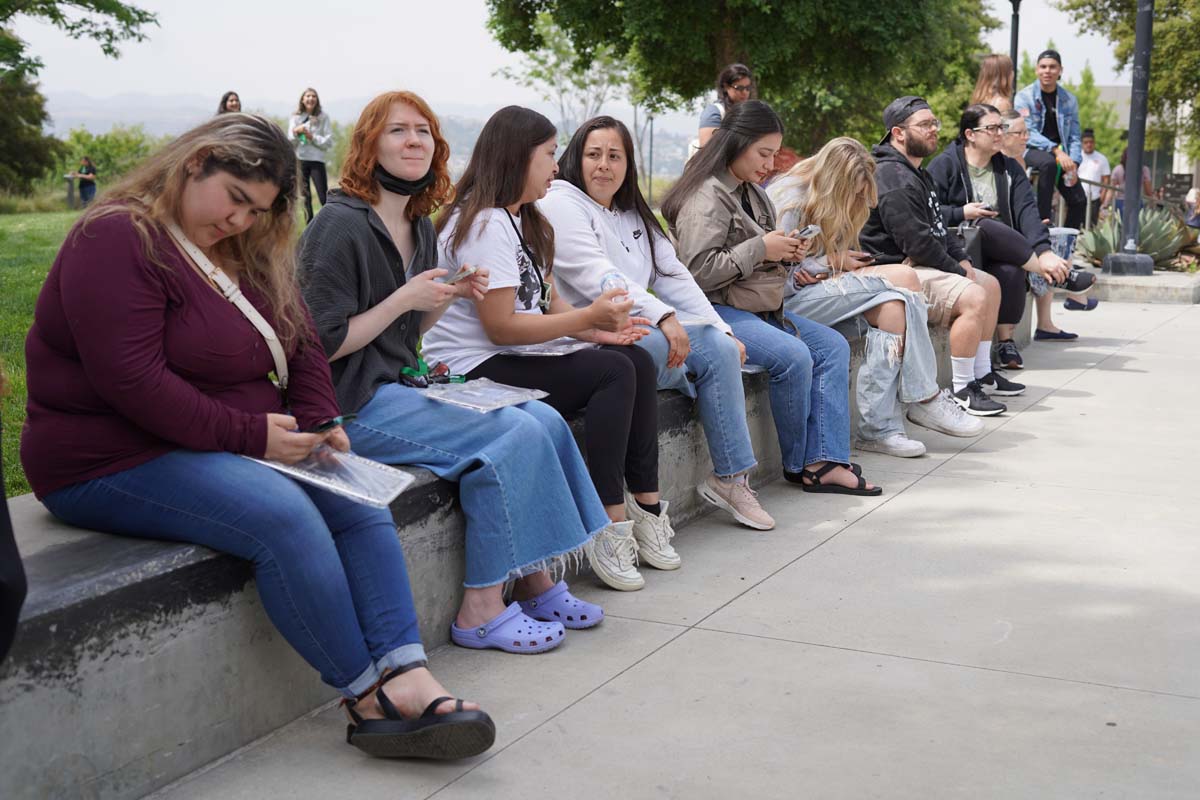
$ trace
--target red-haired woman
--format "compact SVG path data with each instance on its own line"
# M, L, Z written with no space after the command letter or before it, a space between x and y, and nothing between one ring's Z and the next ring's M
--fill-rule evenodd
M429 215L454 195L448 171L449 148L435 116L422 99L408 92L387 92L365 107L353 132L340 183L301 240L300 265L304 293L330 364L341 411L359 415L345 427L356 453L387 463L418 465L459 484L462 507L467 519L465 593L451 635L457 645L522 653L541 653L562 643L565 628L589 628L602 621L602 609L572 597L563 581L553 582L547 570L576 553L609 523L568 426L554 409L535 401L482 414L428 399L420 389L397 381L404 368L418 367L418 341L456 298L483 298L489 283L485 268L454 285L438 280L448 273L438 267L437 237ZM502 589L508 580L515 580L512 605L504 605Z

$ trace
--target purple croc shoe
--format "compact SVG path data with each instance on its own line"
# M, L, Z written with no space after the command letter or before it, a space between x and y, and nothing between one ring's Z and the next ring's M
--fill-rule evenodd
M565 634L564 626L557 622L540 622L525 615L518 603L514 602L496 617L475 628L463 629L452 623L451 638L456 645L473 649L498 649L509 653L526 654L536 654L555 648L563 642Z
M559 622L567 629L586 629L599 624L604 619L604 613L600 606L578 599L569 593L567 584L563 581L558 581L552 588L532 599L519 601L522 610L529 616L537 620Z

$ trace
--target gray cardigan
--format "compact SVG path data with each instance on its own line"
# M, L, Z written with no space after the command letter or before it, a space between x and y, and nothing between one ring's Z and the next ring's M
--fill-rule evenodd
M311 116L307 114L294 114L290 116L287 131L288 138L296 148L297 159L301 161L316 161L324 163L326 159L326 151L331 147L333 138L332 133L332 124L328 113L323 113L318 116ZM293 129L306 122L311 135L306 136L307 142L301 143L297 135L293 133Z
M383 301L411 276L438 266L437 238L432 222L424 216L412 222L415 244L413 263L406 267L380 216L364 201L335 189L329 193L328 202L304 232L299 244L299 276L304 297L327 355L331 355L344 343L351 317L361 314ZM401 368L416 365L422 312L413 310L402 315L362 349L334 361L329 366L342 413L356 412L370 400L380 384L399 381Z

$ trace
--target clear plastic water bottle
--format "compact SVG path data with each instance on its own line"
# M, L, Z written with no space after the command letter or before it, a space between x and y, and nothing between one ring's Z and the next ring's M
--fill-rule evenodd
M619 271L614 269L606 273L602 278L600 286L602 295L603 294L615 289L619 290L624 294L628 294L629 288L628 282L623 274ZM618 302L619 295L613 297L613 302Z

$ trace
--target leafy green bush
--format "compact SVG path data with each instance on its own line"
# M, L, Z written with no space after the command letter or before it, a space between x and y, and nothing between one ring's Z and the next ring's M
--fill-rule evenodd
M1181 220L1168 209L1151 209L1142 207L1139 214L1139 231L1138 252L1149 254L1154 260L1156 267L1164 267L1174 260L1188 240L1188 234ZM1107 219L1080 235L1076 250L1097 265L1102 264L1104 257L1108 254L1121 251L1124 246L1123 223L1118 215L1112 214Z
M145 131L141 125L114 125L109 132L102 134L93 134L82 128L76 128L70 131L64 142L66 156L65 171L74 170L82 156L88 156L96 166L99 185L109 184L128 172L169 140L169 136L155 137Z

